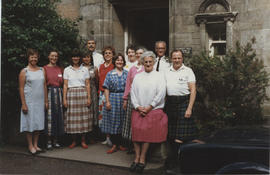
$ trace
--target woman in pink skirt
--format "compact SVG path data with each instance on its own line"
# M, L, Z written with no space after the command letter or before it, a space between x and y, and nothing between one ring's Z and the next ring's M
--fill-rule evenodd
M133 140L136 155L134 161L131 165L130 170L142 173L145 166L145 160L147 151L149 147L150 143L158 143L166 141L167 133L168 131L167 126L168 120L166 115L163 111L164 104L164 100L166 93L166 87L164 77L164 75L160 72L153 70L153 67L156 60L155 54L151 51L147 51L141 55L141 62L143 63L145 71L135 76L132 85L130 95L131 93L131 100L134 107L132 114L131 124L132 128L132 142Z

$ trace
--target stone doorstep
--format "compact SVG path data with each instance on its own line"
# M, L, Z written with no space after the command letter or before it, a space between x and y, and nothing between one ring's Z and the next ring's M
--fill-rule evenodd
M132 162L134 158L134 154L129 155L122 151L118 151L112 154L107 154L106 152L109 148L109 147L100 143L95 143L97 144L92 144L88 145L88 149L83 149L82 147L78 146L72 149L66 148L68 147L63 148L55 149L38 154L37 156L48 158L60 159L72 161L76 161L95 164L118 167L123 168L129 168L129 167ZM162 168L164 163L163 159L158 156L159 155L152 154L150 155L155 155L147 163L145 170L151 170L158 169ZM29 154L26 147L10 145L6 145L1 147L0 146L0 151L5 152L24 154L30 155Z

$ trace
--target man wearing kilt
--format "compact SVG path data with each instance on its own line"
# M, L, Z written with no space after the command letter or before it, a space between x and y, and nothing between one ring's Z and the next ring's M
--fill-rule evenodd
M196 135L197 129L194 120L192 116L192 111L193 105L195 101L196 95L196 81L195 76L191 68L188 67L183 64L183 54L181 50L173 50L171 53L171 57L172 65L169 70L167 70L165 74L167 93L165 111L168 117L168 141L170 148L168 158L166 163L171 164L170 160L175 160L176 151L177 147L175 142L182 143L186 141L192 141Z

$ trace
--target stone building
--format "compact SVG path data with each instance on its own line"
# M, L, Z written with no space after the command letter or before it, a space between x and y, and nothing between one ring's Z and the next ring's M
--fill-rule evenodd
M148 49L153 50L155 41L160 40L165 40L168 44L169 51L175 48L182 48L188 53L196 54L202 50L208 50L210 54L223 55L228 49L233 48L234 42L239 41L243 44L251 40L254 36L257 42L254 46L259 57L263 59L266 66L266 70L270 73L270 43L268 40L270 37L270 21L268 17L270 14L270 0L63 0L58 6L58 10L61 15L67 18L74 19L81 18L79 25L80 35L85 39L94 36L97 40L97 48L99 52L104 45L111 45L115 47L118 52L124 52L124 48L130 43L132 43L144 46ZM264 114L270 116L270 102L264 103ZM270 96L270 88L268 88L268 93Z

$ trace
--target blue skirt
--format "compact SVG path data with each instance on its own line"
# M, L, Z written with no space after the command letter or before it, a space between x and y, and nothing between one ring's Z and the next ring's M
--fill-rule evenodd
M125 116L125 112L123 108L123 92L119 93L115 93L111 92L110 91L109 98L111 105L111 110L108 110L107 111L105 103L102 112L102 122L100 127L102 132L106 134L121 134L122 132L122 128L123 120Z
M45 121L45 134L49 135L50 136L60 136L64 134L64 126L63 113L62 94L62 88L58 87L48 87L48 111L46 112Z

